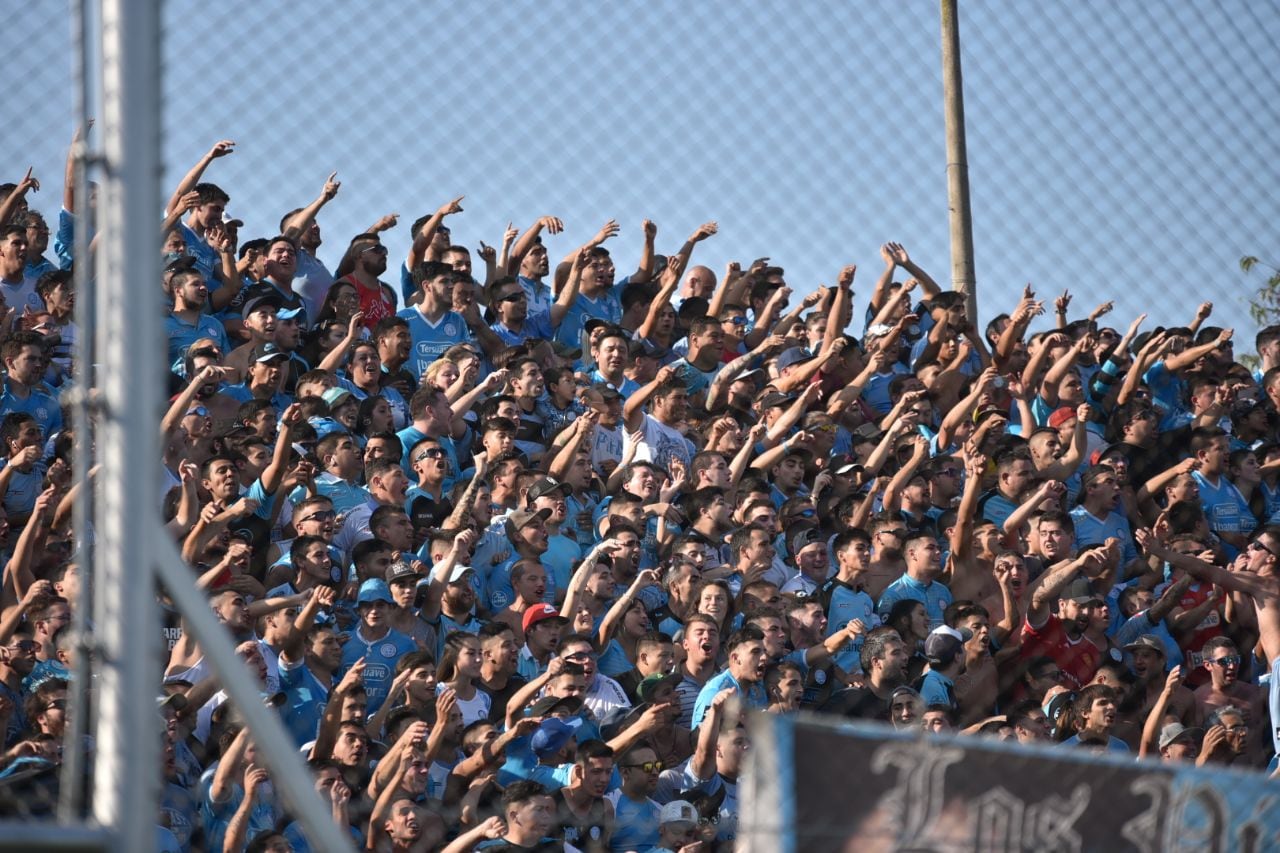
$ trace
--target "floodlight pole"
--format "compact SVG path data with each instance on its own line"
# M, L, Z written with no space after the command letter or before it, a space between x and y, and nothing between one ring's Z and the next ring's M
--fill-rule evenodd
M973 239L968 177L957 0L941 0L941 47L945 125L952 289L966 294L966 314L971 325L977 321L977 310Z
M101 367L97 374L102 416L95 437L101 461L100 500L95 502L94 604L100 675L92 816L111 833L114 850L140 851L154 848L160 786L162 725L155 706L161 642L148 537L159 524L156 467L163 336L155 284L160 278L160 234L155 224L160 206L160 12L158 0L101 0L103 109L101 131L104 160L97 277L99 287L97 341Z

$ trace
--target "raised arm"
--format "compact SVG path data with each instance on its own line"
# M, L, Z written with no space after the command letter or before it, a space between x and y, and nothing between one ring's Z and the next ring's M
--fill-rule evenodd
M68 151L64 171L64 189L62 203L63 209L70 213L75 213L76 163L85 137L94 124L94 119L89 119L86 124L78 127L74 133Z
M40 188L40 181L33 176L33 168L29 167L27 173L17 184L15 188L0 204L0 226L9 224L14 212L25 198L28 191L38 192Z
M284 235L296 243L307 230L323 207L336 196L341 184L336 178L336 171L328 176L319 195L309 204L289 219L285 224L283 231Z
M1166 369L1173 372L1189 367L1201 358L1216 351L1225 345L1233 337L1233 330L1228 328L1223 330L1216 338L1198 346L1188 348L1179 353L1168 356L1164 362Z
M664 308L668 306L679 284L680 272L677 257L667 258L667 265L660 277L660 289L658 293L650 304L645 317L636 332L637 336L641 338L651 338L656 325L657 320Z
M720 280L713 292L709 303L708 316L718 317L728 299L728 295L732 286L742 278L741 266L736 262L729 262L724 275Z
M1181 665L1173 667L1169 672L1161 692L1146 719L1142 733L1138 751L1138 759L1158 752L1159 733L1163 726L1163 720L1169 704L1181 681L1182 673Z
M406 266L411 274L415 267L423 260L438 228L446 216L464 212L459 203L466 197L460 196L442 205L432 215L412 237L412 242L406 258Z
M550 216L542 216L531 227L518 238L507 259L506 270L506 275L517 275L520 265L523 258L533 246L539 235L545 229L550 235L556 235L562 232L564 226L560 219Z
M1097 565L1101 564L1101 556L1094 550L1090 550L1074 559L1063 561L1052 567L1032 593L1027 614L1027 623L1034 628L1042 627L1048 619L1051 605L1071 580L1080 570L1087 558Z
M930 300L941 293L942 289L934 279L922 268L912 261L902 244L892 243L891 248L892 256L897 266L901 267L913 278L919 282L923 296Z
M655 241L658 227L651 220L645 219L642 224L643 239L641 255L636 271L632 273L628 280L632 283L642 283L650 281L653 277L655 272Z
M231 140L221 140L205 153L181 180L174 190L165 207L166 214L172 208L178 204L181 198L198 184L205 171L214 160L229 155L234 152L236 143Z
M597 636L597 648L602 651L607 647L613 633L621 623L623 617L634 601L641 590L649 586L658 585L658 579L656 571L648 568L638 573L636 577L623 595L616 600L602 619Z
M558 329L562 321L577 298L580 288L582 272L588 262L590 252L592 248L592 244L587 244L579 249L574 256L565 284L559 291L556 300L549 309L550 326L554 329Z
M708 221L698 227L685 242L677 253L679 260L679 268L683 270L688 268L694 249L697 244L714 235L718 232L718 223L714 221Z
M631 394L624 403L623 414L623 420L625 428L628 432L635 432L641 428L644 416L643 407L661 386L676 376L675 372L671 365L667 365L659 369L654 379Z

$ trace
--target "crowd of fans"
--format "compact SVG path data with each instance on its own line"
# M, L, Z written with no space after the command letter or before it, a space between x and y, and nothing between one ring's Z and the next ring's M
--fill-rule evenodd
M236 146L219 141L174 189L162 223L170 404L160 426L164 520L260 690L306 758L338 831L364 850L730 850L741 822L738 783L750 748L749 714L806 711L909 728L1262 770L1276 755L1272 665L1280 655L1280 441L1280 326L1257 332L1255 370L1235 359L1232 330L1207 325L1213 306L1166 302L1188 325L1144 329L1146 314L1108 327L1109 302L1072 319L1072 297L1012 293L1008 312L976 324L963 294L941 288L899 243L884 244L877 280L855 299L853 266L800 300L768 257L716 272L692 261L718 230L710 221L662 256L655 224L643 222L635 271L620 277L609 249L622 229L612 220L580 246L553 215L471 250L450 238L462 198L416 220L397 277L380 235L401 226L394 214L324 254L318 216L340 193L333 175L313 201L247 233L229 194L204 174ZM74 249L76 184L69 166L52 246L33 175L0 188L3 393L0 399L5 564L0 602L0 787L54 771L62 758L72 646L68 627L82 587L71 537L71 430L59 398L73 376ZM311 850L256 757L254 737L174 610L166 607L164 685L157 685L156 736L165 743L158 850Z

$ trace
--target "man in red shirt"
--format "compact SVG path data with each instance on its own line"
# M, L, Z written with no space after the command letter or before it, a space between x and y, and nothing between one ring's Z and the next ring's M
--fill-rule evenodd
M1084 635L1096 608L1103 606L1104 598L1093 590L1088 578L1097 576L1107 564L1109 554L1107 545L1086 550L1075 558L1054 566L1032 595L1023 632L1022 655L1025 660L1044 655L1052 658L1059 666L1063 685L1078 691L1093 678L1102 659L1102 651ZM1050 612L1050 606L1056 598L1058 607L1056 614Z

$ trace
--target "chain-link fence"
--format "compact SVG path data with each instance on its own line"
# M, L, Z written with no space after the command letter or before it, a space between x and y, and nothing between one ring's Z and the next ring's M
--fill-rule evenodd
M350 239L392 213L400 220L380 235L390 258L384 279L403 300L395 269L411 250L410 223L460 196L462 212L448 217L452 243L469 246L482 279L481 243L499 248L507 222L522 230L546 215L563 220L564 235L544 235L554 263L613 218L622 228L609 244L620 275L640 263L645 219L657 223L656 251L673 254L703 222L716 221L719 231L698 246L693 261L717 271L764 256L782 268L797 301L856 262L855 334L881 267L880 245L897 240L944 286L950 266L937 7L929 3L621 3L468 4L173 2L163 4L163 183L167 194L197 165L200 178L226 189L239 244L279 234L283 216L316 200L335 171L341 186L317 216L324 242L310 250L335 273ZM1120 330L1145 311L1147 328L1188 324L1202 300L1215 303L1211 323L1237 330L1237 357L1251 353L1257 325L1248 316L1250 293L1261 283L1238 269L1241 255L1272 256L1280 217L1275 46L1280 39L1280 6L1273 2L1011 4L963 2L960 26L980 325L1015 306L1026 281L1047 301L1069 289L1072 319L1114 300L1109 322ZM10 118L0 132L0 182L19 182L29 166L41 183L26 199L56 237L66 153L74 128L74 44L67 9L55 3L13 3L7 11L11 69ZM6 812L49 814L11 788L0 790ZM201 160L223 139L235 142L232 153ZM1052 323L1051 310L1031 330Z

